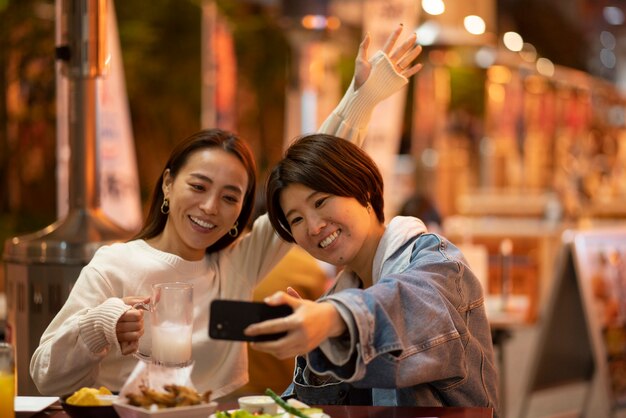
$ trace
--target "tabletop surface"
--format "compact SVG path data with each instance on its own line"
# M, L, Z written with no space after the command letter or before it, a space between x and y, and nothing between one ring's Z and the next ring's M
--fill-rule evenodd
M427 417L450 418L493 418L493 411L489 408L440 407L394 407L372 406L338 406L322 405L321 407L327 415L333 418L423 418ZM62 410L58 404L54 404L49 408L36 414L17 413L15 418L69 418L69 415ZM217 409L225 410L236 408L236 404L221 404ZM114 414L111 418L117 418Z

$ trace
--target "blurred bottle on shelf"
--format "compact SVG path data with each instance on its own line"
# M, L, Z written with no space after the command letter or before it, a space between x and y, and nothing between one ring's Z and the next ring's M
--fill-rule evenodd
M15 400L15 366L13 346L5 342L0 342L0 417L5 418L15 418L14 404Z

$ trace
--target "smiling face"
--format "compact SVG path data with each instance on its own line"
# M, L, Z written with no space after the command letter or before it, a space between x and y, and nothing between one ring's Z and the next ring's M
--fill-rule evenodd
M170 210L165 227L162 233L149 242L160 250L179 255L188 260L198 260L204 257L205 250L228 232L232 228L240 214L249 180L245 167L236 156L217 147L203 148L190 155L174 178L167 170L164 175L162 188L165 197L169 199ZM239 231L245 226L239 225Z
M372 210L369 210L352 197L342 197L327 193L318 192L297 182L289 185L283 189L280 195L280 205L285 215L295 242L315 258L337 266L348 266L357 272L370 270L378 243L384 231L383 227Z

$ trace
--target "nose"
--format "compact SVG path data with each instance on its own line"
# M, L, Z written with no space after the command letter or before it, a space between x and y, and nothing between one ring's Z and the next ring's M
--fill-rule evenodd
M309 235L314 236L318 235L323 229L326 225L326 223L321 217L317 216L311 216L307 221L307 226Z
M216 214L218 209L218 196L214 196L213 194L208 194L206 198L201 201L199 207L204 213L209 214Z

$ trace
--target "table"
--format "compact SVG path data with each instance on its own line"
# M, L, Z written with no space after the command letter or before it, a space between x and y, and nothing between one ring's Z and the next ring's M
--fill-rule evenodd
M493 418L493 412L491 408L440 407L393 407L371 406L320 406L325 412L333 418L412 418L427 417L450 418ZM70 418L63 410L58 409L58 405L54 405L41 412L31 416L31 418ZM236 408L236 404L224 404L219 406L220 410ZM17 414L16 418L21 418L21 414Z
M453 407L393 407L371 406L321 406L325 413L329 414L333 418L406 418L429 417L452 418L493 418L493 412L491 408L475 408Z
M508 300L509 306L503 309L503 303L500 295L486 295L486 311L490 326L493 345L496 351L496 359L499 376L499 408L501 416L506 416L507 400L505 346L507 341L511 339L514 330L523 328L531 325L529 318L528 303L523 301L523 297L516 295L512 295Z

